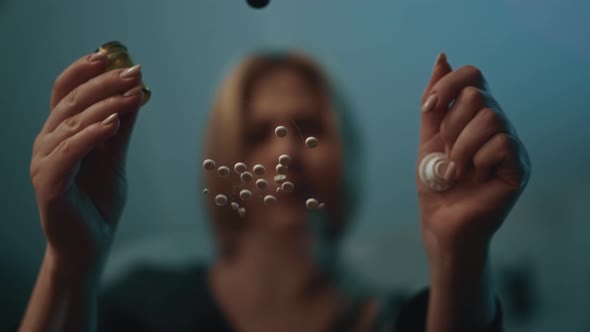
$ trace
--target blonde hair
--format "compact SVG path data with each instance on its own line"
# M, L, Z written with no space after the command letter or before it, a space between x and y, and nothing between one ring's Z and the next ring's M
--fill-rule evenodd
M204 158L214 159L218 166L225 165L229 167L239 160L244 152L241 143L244 136L243 119L247 102L251 87L259 78L276 68L288 68L293 69L303 76L312 86L318 92L325 110L322 114L322 121L326 121L327 136L340 141L340 135L330 88L328 81L322 69L309 57L301 53L289 53L255 54L245 59L225 78L220 87L215 98L209 120L204 149ZM208 209L211 219L219 251L223 255L231 253L234 248L235 241L245 224L239 220L239 216L234 210L227 208L220 208L216 206L213 199L208 199ZM227 179L214 176L206 176L204 182L210 193L228 192L230 184ZM331 211L331 218L342 219L341 204L335 204L338 211Z

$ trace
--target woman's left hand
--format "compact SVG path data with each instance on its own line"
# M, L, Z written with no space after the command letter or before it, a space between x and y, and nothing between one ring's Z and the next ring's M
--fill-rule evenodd
M417 176L422 232L429 259L434 260L466 254L481 254L485 252L494 233L500 226L526 185L530 174L530 162L526 151L511 123L490 92L481 71L472 66L465 66L453 71L447 61L445 55L441 54L436 61L431 79L423 93L419 154L419 163L426 154L437 152L446 152L450 163L445 172L455 183L449 190L440 193L425 186Z

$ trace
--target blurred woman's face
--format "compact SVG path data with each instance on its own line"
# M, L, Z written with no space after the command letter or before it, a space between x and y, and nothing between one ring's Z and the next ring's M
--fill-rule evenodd
M337 204L335 198L341 177L341 148L338 141L329 133L335 130L326 127L325 113L330 110L323 109L321 92L313 89L313 85L295 70L287 67L278 67L254 81L247 104L244 123L245 137L244 141L245 151L245 161L247 165L263 164L266 169L264 177L269 183L269 188L265 190L267 194L273 194L277 199L277 203L271 207L260 205L250 206L248 213L248 219L281 228L304 227L307 215L306 200L311 197L325 203L327 208L332 204ZM275 189L281 185L274 181L278 159L281 154L288 154L291 158L286 176L295 186L295 190L289 193L283 192L277 193ZM276 126L284 126L288 128L288 135L280 138L274 134ZM308 136L317 137L319 145L312 149L306 146L305 141Z

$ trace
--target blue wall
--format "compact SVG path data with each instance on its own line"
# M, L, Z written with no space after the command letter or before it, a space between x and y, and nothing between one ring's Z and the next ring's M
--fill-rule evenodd
M420 97L437 53L446 52L453 67L472 63L483 70L496 97L514 123L531 156L534 174L527 190L494 241L494 262L499 281L504 272L531 266L535 312L529 320L509 315L508 323L512 331L556 331L564 323L567 331L590 330L590 310L586 305L585 294L590 294L590 266L588 262L590 221L587 215L590 153L590 107L587 99L590 94L590 29L587 22L590 4L582 0L458 1L428 1L274 0L266 10L254 11L238 0L164 1L39 1L34 5L27 1L0 0L0 147L0 267L0 293L8 299L5 311L0 314L0 325L17 322L30 291L45 247L28 172L32 142L47 116L50 91L55 77L71 62L106 41L116 39L126 43L135 61L143 65L144 79L153 90L153 96L139 118L129 153L129 200L105 276L111 279L141 258L175 264L212 254L197 180L202 135L213 93L222 75L241 55L261 46L300 48L317 57L345 88L367 142L366 195L359 218L346 245L347 256L368 279L381 286L415 288L427 282L427 272L419 238L414 173Z

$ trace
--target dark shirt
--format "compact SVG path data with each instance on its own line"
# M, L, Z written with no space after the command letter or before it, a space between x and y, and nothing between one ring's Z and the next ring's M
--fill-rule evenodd
M209 289L207 278L207 267L201 265L178 270L149 267L138 268L103 292L99 304L99 332L128 332L132 331L151 332L171 331L182 332L210 331L221 332L233 332L234 330L215 301ZM420 332L425 330L426 314L428 299L427 289L408 299L402 296L389 295L378 304L380 309L371 332L393 331L400 332ZM353 310L334 326L330 331L348 331L355 323L359 306L352 306ZM499 301L497 307L497 314L493 323L485 332L501 332L502 320ZM357 303L361 303L364 299L360 299Z

